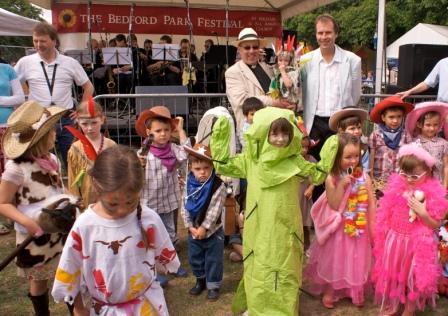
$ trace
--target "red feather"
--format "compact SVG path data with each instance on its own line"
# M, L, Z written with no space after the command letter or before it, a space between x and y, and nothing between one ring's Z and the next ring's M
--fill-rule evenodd
M295 40L295 35L292 36L292 39L289 34L287 40L287 51L290 52L293 48Z
M87 139L87 137L75 128L71 126L65 126L73 136L80 140L83 146L84 151L86 154L87 158L94 161L97 157L97 154L95 149L91 142Z
M280 53L280 52L282 48L282 40L281 38L277 38L276 40L276 44L275 49L276 49L275 53L278 53L276 54Z
M88 100L88 112L91 118L94 118L95 117L95 113L93 97L91 95Z

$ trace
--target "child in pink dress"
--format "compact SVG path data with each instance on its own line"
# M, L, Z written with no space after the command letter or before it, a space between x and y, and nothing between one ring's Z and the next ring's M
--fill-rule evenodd
M398 311L400 304L404 304L404 316L414 315L415 308L423 310L426 303L430 303L434 308L437 291L437 280L441 272L441 268L437 261L437 241L433 231L440 226L440 222L448 208L448 202L445 198L445 190L439 181L433 177L433 171L436 161L429 153L416 143L401 146L398 155L400 169L399 174L392 174L388 180L384 196L379 202L375 232L374 248L375 264L372 271L372 279L375 285L375 301L381 305L382 315L393 315Z
M375 204L370 177L360 168L360 143L359 138L350 134L342 133L338 135L339 144L333 167L325 182L326 190L314 204L311 210L311 214L315 226L316 238L310 246L310 258L304 272L311 284L310 292L317 295L323 294L322 303L327 308L333 308L335 302L344 297L350 297L353 303L358 306L363 306L365 288L368 281L371 262L371 244L373 228L371 224L375 214Z

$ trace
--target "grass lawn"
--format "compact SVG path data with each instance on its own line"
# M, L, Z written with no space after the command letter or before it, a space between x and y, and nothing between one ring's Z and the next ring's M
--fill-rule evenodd
M190 274L188 278L172 278L165 292L167 302L171 315L187 316L200 315L232 315L230 308L232 298L242 274L242 265L238 263L231 263L228 258L229 250L225 249L224 277L220 300L213 302L207 302L205 291L200 297L191 297L187 292L194 284L196 279ZM15 265L12 263L0 273L0 315L17 316L22 316L32 315L31 303L26 296L27 292L27 284L24 280L17 277ZM344 300L338 303L336 308L332 310L325 309L320 303L320 299L311 297L306 294L302 294L300 300L300 316L350 316L354 315L371 316L378 315L379 308L373 305L371 297L367 297L366 304L363 308L354 307L349 300ZM4 258L14 248L14 233L4 236L0 236L0 258ZM416 316L448 316L448 299L443 298L438 301L438 307L436 311L428 310L423 313L417 313ZM183 264L191 273L186 257L186 251L185 230L180 230L182 241L182 251L180 255ZM51 304L52 315L68 315L66 307L62 304Z

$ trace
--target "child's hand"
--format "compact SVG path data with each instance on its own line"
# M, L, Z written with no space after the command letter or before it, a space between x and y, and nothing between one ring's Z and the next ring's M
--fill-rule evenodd
M343 188L345 188L355 180L353 176L351 175L346 175L341 179L340 184L341 186L342 184Z
M184 122L184 121L183 117L179 116L177 117L176 118L177 122L178 120L177 130L178 132L183 130Z
M284 73L285 72L286 66L284 64L280 64L278 67L278 68L281 73Z
M202 226L201 226L197 228L197 239L204 239L206 236L206 229Z
M23 223L21 223L27 230L29 234L37 238L38 237L42 236L44 233L44 231L42 229L34 219L28 217Z
M312 198L313 190L314 190L314 186L312 185L311 185L305 190L304 194L305 198L310 199Z
M197 239L197 229L191 226L190 228L189 226L189 230L191 234L194 239Z
M426 207L426 201L421 202L418 200L413 196L408 200L408 205L418 216L422 218L428 215Z

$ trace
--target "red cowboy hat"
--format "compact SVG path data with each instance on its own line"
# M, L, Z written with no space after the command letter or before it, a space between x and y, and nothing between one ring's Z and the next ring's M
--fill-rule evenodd
M169 109L166 106L161 105L155 106L140 113L135 125L137 133L142 137L146 137L148 136L146 132L147 126L146 128L146 123L149 119L158 117L170 120L171 126L173 131L177 130L176 129L178 124L178 120L171 118L171 114Z
M413 104L406 102L405 102L398 96L390 96L377 103L371 111L370 113L370 117L371 121L378 124L382 123L382 121L381 116L384 111L385 110L391 107L399 107L403 108L404 112L405 115L409 113L413 108Z

